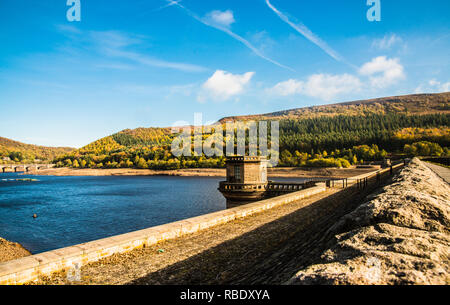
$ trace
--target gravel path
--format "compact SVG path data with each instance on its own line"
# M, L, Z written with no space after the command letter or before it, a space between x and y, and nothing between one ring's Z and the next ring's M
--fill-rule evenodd
M440 177L449 184L450 184L450 169L445 167L439 166L431 163L425 162L424 164L432 170Z

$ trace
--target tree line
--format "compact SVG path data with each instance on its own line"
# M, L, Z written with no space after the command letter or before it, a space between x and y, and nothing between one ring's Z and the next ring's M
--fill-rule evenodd
M321 167L344 167L369 161L382 160L392 153L402 154L406 156L421 155L430 155L443 156L449 154L450 140L450 132L449 127L450 115L446 114L414 115L392 114L371 114L364 116L348 116L344 115L303 119L289 119L280 121L280 166ZM96 141L70 154L54 159L55 165L79 168L123 168L164 169L224 167L225 157L215 157L209 158L204 155L178 158L172 155L170 144L174 136L161 129L142 129L122 132ZM206 139L209 135L202 135L202 141Z

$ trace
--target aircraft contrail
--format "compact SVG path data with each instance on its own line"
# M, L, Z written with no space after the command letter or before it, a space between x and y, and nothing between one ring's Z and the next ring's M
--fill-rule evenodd
M175 0L177 1L171 0L173 1L168 1L168 3L167 4L162 6L157 9L153 10L155 11L158 11L168 7L172 6L181 2L183 0Z
M213 24L201 18L193 12L179 3L182 1L167 0L170 7L171 6L177 6L182 9L190 16L196 20L207 26L214 28L223 32L242 43L248 48L254 52L257 56L278 66L292 71L296 71L295 70L276 61L268 57L263 54L255 47L248 41L242 37L228 29L228 28Z
M344 59L325 42L311 31L311 30L301 23L300 24L296 24L289 20L289 18L284 14L272 5L269 0L266 0L266 3L269 8L279 16L279 18L289 25L299 33L319 47L331 57L338 61L344 61Z

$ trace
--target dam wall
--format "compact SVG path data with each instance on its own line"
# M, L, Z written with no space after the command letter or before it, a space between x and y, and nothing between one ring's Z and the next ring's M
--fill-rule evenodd
M72 269L76 266L81 266L115 254L128 252L134 249L153 245L157 243L204 230L222 224L262 212L269 209L303 199L326 191L328 183L320 183L313 187L299 191L244 205L225 210L199 216L146 229L110 237L72 246L25 257L0 264L0 285L13 284L22 284L37 280L39 276L46 276L65 269ZM339 181L335 181L334 187L341 187L344 191L365 193L378 185L404 166L403 162L389 168L346 179L339 185Z
M322 242L323 248L316 254L316 259L305 264L285 284L308 285L448 285L450 281L449 273L450 269L450 232L448 228L450 221L450 185L441 179L429 165L415 158L401 173L393 178L393 182L361 201L359 205L341 217L329 228Z

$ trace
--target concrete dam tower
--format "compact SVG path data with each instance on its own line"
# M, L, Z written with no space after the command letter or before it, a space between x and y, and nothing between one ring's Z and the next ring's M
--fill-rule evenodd
M226 181L219 183L219 190L227 200L227 206L230 207L254 201L265 199L268 185L267 172L267 160L265 157L253 156L236 156L227 158L226 165Z
M321 181L306 180L302 182L279 182L269 181L267 171L268 162L266 157L254 156L235 156L233 157L228 157L226 161L226 181L220 182L218 190L223 194L227 201L227 208L230 208L252 202L266 199L298 191L314 186Z

